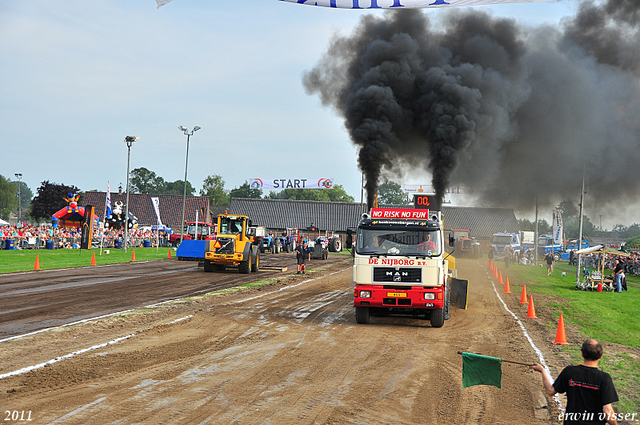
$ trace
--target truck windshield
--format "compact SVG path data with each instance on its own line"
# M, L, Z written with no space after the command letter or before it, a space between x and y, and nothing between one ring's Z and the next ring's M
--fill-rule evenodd
M496 235L492 236L492 243L495 244L511 244L512 240L512 236L508 235Z
M210 234L210 226L204 225L200 222L197 227L198 234L202 236L209 236ZM193 237L196 233L196 225L194 224L188 224L186 233L192 235Z
M242 232L242 219L238 218L226 217L222 217L220 222L220 226L219 233L222 234L238 234Z
M405 256L439 256L442 250L442 244L439 231L415 230L394 230L359 229L356 242L356 253L364 255L382 255Z

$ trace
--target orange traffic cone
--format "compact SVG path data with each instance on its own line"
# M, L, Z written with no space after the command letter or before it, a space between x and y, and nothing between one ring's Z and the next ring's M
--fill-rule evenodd
M167 259L172 259L171 253L171 249L169 249Z
M510 294L511 293L509 283L508 277L506 277L505 285L504 289L504 293L506 294Z
M34 266L34 270L41 270L40 265L39 259L39 255L37 253L35 262Z
M530 295L529 298L528 311L526 319L537 319L537 317L535 311L532 295Z
M518 302L521 304L526 304L527 302L526 284L523 284L523 287L520 301Z
M502 273L503 272L499 271L499 284L503 285L501 284L503 284Z
M555 341L552 343L554 344L569 345L566 339L566 337L563 318L562 314L560 314L558 326Z
M132 256L131 260L132 262L136 261L135 252L135 248L132 253Z
M95 252L93 252L93 253L90 265L91 265L95 266L96 264Z

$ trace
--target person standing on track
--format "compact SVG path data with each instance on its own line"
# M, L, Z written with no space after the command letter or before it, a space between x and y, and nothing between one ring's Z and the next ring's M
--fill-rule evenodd
M297 265L297 274L305 273L305 261L310 254L307 246L307 242L305 239L302 244L297 245L295 251L296 251Z
M544 260L547 266L547 272L548 276L551 275L555 261L553 256L551 252L547 252L546 257L545 255Z
M554 383L541 365L536 363L528 367L542 374L543 384L548 395L552 396L558 393L567 393L567 404L565 413L562 415L565 425L582 424L608 424L617 425L616 415L611 404L619 400L610 375L596 368L603 354L603 347L597 340L589 339L584 342L581 349L581 353L584 360L583 364L567 366L560 374Z

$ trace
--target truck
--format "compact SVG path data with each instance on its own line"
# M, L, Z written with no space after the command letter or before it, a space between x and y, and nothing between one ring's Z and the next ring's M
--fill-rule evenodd
M217 233L215 239L210 240L206 243L204 257L204 272L224 271L226 267L237 266L241 274L246 274L259 271L260 255L260 250L256 236L256 227L251 227L251 221L248 216L235 214L229 214L226 212L217 216Z
M532 253L534 248L535 232L531 231L520 231L522 232L506 233L496 233L491 236L491 254L494 260L503 260L509 252L509 246L513 252L512 259L515 263L519 261L520 256L529 256L530 251Z
M444 232L441 212L434 212L430 215L428 210L408 209L390 209L372 208L370 214L364 214L356 229L347 229L346 248L352 250L353 262L354 301L356 321L359 325L368 323L371 316L400 315L428 319L433 327L441 327L450 316L450 304L466 309L468 281L458 279L454 276L455 258L446 254ZM454 246L455 238L450 233L448 246Z
M201 222L189 222L185 225L183 240L210 240L215 234L215 228L211 223ZM179 246L181 237L180 233L173 233L169 235L169 243L175 247Z
M455 247L455 251L458 256L465 256L474 258L478 258L482 256L482 249L480 244L475 237L472 237L469 230L465 229L454 229Z
M541 235L538 239L538 253L540 257L544 257L549 252L551 252L555 261L564 260L568 261L571 257L571 252L577 250L578 242L577 240L571 240L565 243L556 243L552 235ZM581 249L588 248L591 244L586 240L582 240Z

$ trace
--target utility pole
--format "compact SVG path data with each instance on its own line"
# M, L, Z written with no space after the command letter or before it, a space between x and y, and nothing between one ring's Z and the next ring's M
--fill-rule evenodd
M582 243L583 221L584 197L585 193L585 169L583 165L583 177L581 194L580 207L580 213L579 236L578 243L577 247L578 251L582 248ZM580 282L581 254L578 254L577 258L576 279L576 283Z
M538 212L538 198L536 194L535 205L535 224L536 222L535 229L534 250L534 266L537 266L538 256L538 243L539 233Z

